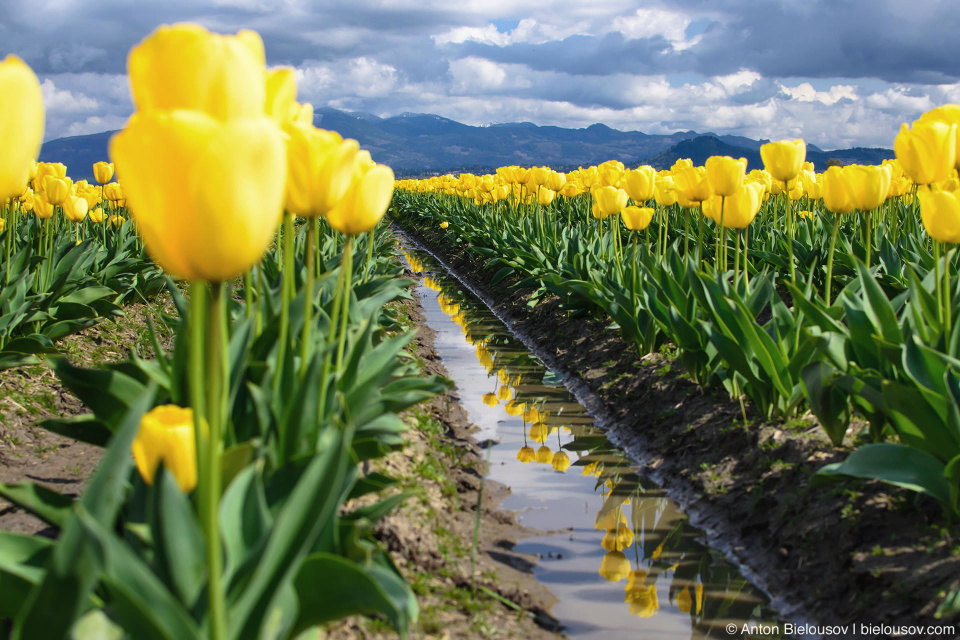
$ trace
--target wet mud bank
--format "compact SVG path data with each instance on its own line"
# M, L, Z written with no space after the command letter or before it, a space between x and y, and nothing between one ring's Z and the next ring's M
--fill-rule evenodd
M890 627L954 625L958 631L957 619L935 619L934 614L946 593L960 585L960 541L956 524L947 521L936 504L917 499L915 494L866 481L820 486L810 480L820 466L843 459L848 451L833 449L810 415L787 421L765 422L747 406L745 425L739 404L693 383L669 352L641 357L610 328L608 320L569 318L549 299L530 309L527 303L531 291L513 287L509 281L488 285L496 270L486 270L444 232L401 229L405 235L433 255L492 308L543 362L564 375L566 384L608 430L611 439L628 450L690 515L692 523L706 531L711 546L722 550L744 568L744 573L771 596L774 604L787 618L813 625L850 625L845 637L888 637L875 630ZM955 631L939 637L957 637Z

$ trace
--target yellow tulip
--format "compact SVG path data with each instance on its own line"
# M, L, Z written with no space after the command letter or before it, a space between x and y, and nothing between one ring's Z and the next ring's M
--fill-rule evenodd
M742 159L738 160L728 156L712 156L707 159L705 166L708 184L712 193L724 197L731 196L739 190L743 184L746 171L746 161Z
M126 220L123 216L115 214L109 217L107 221L112 227L117 228L121 227L125 224Z
M661 176L656 179L654 189L654 196L656 203L662 207L670 207L678 201L678 194L676 190L675 179L671 176Z
M565 451L559 451L553 455L552 466L554 470L561 473L566 471L570 467L571 463L569 456Z
M773 178L782 182L792 181L798 176L805 160L806 154L806 145L802 139L796 139L767 143L761 146L761 157L767 171Z
M622 217L627 229L634 231L645 230L652 220L654 213L654 209L650 207L645 207L629 206L624 209L622 213Z
M512 397L513 393L511 388L506 386L501 386L497 391L497 398L502 401L510 401Z
M449 223L448 221L444 221L440 223L440 228L445 230L449 228Z
M630 573L630 562L622 552L616 551L611 551L604 555L599 571L599 573L605 580L615 582L625 579Z
M197 485L197 467L193 413L192 409L171 405L165 405L154 408L142 417L140 427L132 446L133 455L137 468L146 483L152 485L161 460L167 471L173 474L182 492L187 493Z
M891 173L889 169L879 166L849 165L844 170L848 185L857 209L864 211L870 211L880 206L885 200L889 190Z
M362 168L343 197L327 214L327 221L333 229L347 235L358 235L373 229L385 214L392 197L394 185L394 174L390 167L372 163Z
M710 199L710 206L704 203L704 214L720 223L722 205L722 223L725 228L741 229L746 228L752 222L759 210L762 203L763 185L756 182L750 182L743 185L733 194L722 202L720 196L715 196ZM711 214L707 213L709 207Z
M546 207L550 205L553 201L556 195L556 191L554 191L545 187L540 187L537 192L537 201L541 206Z
M602 541L602 547L608 551L621 551L627 548L633 543L634 533L632 529L625 525L621 524L616 527L607 531Z
M523 463L528 463L532 461L536 458L536 454L532 447L525 446L520 449L517 454L516 459Z
M81 222L87 215L88 211L88 205L86 200L82 198L74 196L70 196L63 204L64 215L72 222L77 223Z
M948 243L960 243L960 192L920 190L917 195L919 199L922 221L929 235L937 241Z
M101 223L105 220L105 215L101 207L97 207L89 211L89 218L95 223Z
M35 195L33 201L33 210L38 219L45 220L52 218L54 211L54 205L50 204L42 195Z
M566 177L564 173L556 172L551 170L543 185L549 189L555 192L559 191L566 183Z
M263 43L259 35L251 31L241 31L234 36L217 35L196 24L163 25L132 49L128 59L128 72L135 106L139 111L154 110L172 111L180 109L202 111L219 120L264 115L266 102L266 73ZM120 170L126 182L126 171Z
M0 64L0 120L0 137L3 147L0 153L0 202L19 195L29 181L33 162L39 153L43 138L45 117L43 98L38 79L29 66L16 56L8 55Z
M115 171L115 167L113 163L109 163L104 161L94 163L93 167L94 177L98 183L103 184L109 183L112 179Z
M676 190L686 198L690 204L700 203L708 199L712 195L706 169L702 167L690 167L682 170L674 175L674 182Z
M628 194L622 189L610 185L601 187L593 192L594 201L602 219L604 219L610 215L618 214L627 206Z
M280 125L288 121L295 120L300 113L299 106L296 102L296 96L297 90L295 72L293 68L283 67L266 71L266 96L265 113ZM308 124L312 124L312 118Z
M496 394L491 392L483 395L482 400L484 404L491 407L496 406L499 404Z
M110 151L124 180L124 193L148 251L165 271L180 278L222 281L235 277L259 261L273 237L282 212L286 175L285 144L281 130L268 117L242 118L222 122L202 112L181 110L172 112L135 112L123 130L111 139Z
M825 207L835 214L847 214L853 211L856 207L851 186L846 173L846 169L838 166L832 166L823 174L822 185L822 195Z
M894 148L897 159L905 174L918 184L929 184L943 181L949 178L957 162L957 139L958 125L937 120L921 121L915 123L912 129L903 124L894 142Z
M539 447L536 453L536 459L537 463L545 464L549 464L552 462L554 455L552 451L548 446L544 445L544 446Z
M287 123L283 130L289 136L288 149L288 177L286 189L286 210L304 217L326 216L348 190L360 170L361 154L357 141L351 139L345 140L337 133L316 128L311 124Z
M629 614L644 618L653 616L659 609L659 603L655 585L643 586L642 580L639 581L631 579L628 582L625 594L625 602L629 604Z
M110 201L115 202L115 203L125 199L125 197L122 186L117 182L113 182L103 186L103 197Z
M622 180L622 186L629 196L635 203L640 204L646 203L653 197L656 183L656 171L650 165L643 165L643 166L625 173Z
M64 180L51 176L44 177L44 191L46 199L49 203L55 206L63 205L69 195L70 188Z

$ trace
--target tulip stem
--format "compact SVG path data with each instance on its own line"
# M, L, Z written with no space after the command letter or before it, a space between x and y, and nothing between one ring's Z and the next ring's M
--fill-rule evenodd
M739 230L735 230L735 251L734 274L734 283L736 288L739 284L740 274L741 239Z
M791 282L795 284L796 282L795 266L793 240L793 232L792 203L790 195L789 180L785 181L784 195L786 206L786 221L788 229L787 236L788 255L790 271Z
M300 370L300 379L305 377L312 350L312 331L314 323L315 273L315 266L317 250L315 239L316 228L312 221L308 221L307 228L306 250L307 254L306 279L304 291L304 315L301 335Z
M278 353L275 376L273 382L273 390L275 396L279 394L281 380L284 367L290 322L289 307L292 293L294 286L292 237L293 233L293 217L291 213L285 211L283 217L283 226L281 232L282 241L281 296L281 313L278 340Z
M703 246L704 218L702 206L702 202L698 204L700 211L698 230L697 258L698 262L698 268L702 268Z
M352 290L352 268L353 264L352 253L352 236L347 236L344 248L343 258L344 280L342 293L343 297L341 312L342 312L337 353L336 369L339 370L342 364L345 346L349 315L350 297Z
M840 220L838 215L834 215L830 245L828 255L827 270L824 301L829 308L831 304L832 273L836 241L840 224Z
M871 218L872 210L866 210L865 215L866 219L864 229L866 253L865 252L866 261L866 265L869 269L871 262L872 236Z
M748 224L744 230L743 264L744 277L747 294L749 294L749 256L748 252L749 240L749 229L750 225Z
M369 230L367 234L367 252L364 273L362 281L366 282L370 274L373 256L374 242L374 235L376 224L374 227Z
M943 298L944 306L945 328L944 336L945 338L945 348L948 349L951 341L952 325L952 304L950 268L950 251L948 246L944 243L944 273L943 284L944 294Z
M203 516L206 523L204 528L206 540L210 626L212 640L225 640L227 631L224 592L221 584L222 562L221 544L218 519L218 511L221 489L221 452L226 412L226 388L223 364L223 343L226 338L224 330L225 320L225 308L222 282L211 283L210 305L208 318L207 355L207 387L209 394L208 412L209 438L206 450L208 475L206 485L201 489L205 495Z
M344 260L349 258L345 251L341 258L341 264L339 269L333 302L333 307L331 311L327 336L324 358L320 380L319 417L321 421L325 418L326 403L329 385L328 379L332 362L332 348L337 336L337 325L345 287L344 282L344 277L346 269Z

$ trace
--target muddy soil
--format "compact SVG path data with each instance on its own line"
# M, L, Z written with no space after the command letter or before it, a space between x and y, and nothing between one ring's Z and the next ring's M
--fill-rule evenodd
M811 482L812 475L823 465L844 459L850 448L833 449L811 414L790 421L764 422L747 404L745 425L740 406L721 391L706 390L693 383L670 353L640 357L604 319L567 318L555 298L528 308L529 290L512 287L510 281L488 286L496 269L486 269L439 230L405 231L435 254L489 302L514 331L529 342L548 365L566 375L579 390L580 399L680 502L691 516L692 523L709 531L712 544L727 551L788 616L822 624L849 623L880 625L960 625L958 618L938 620L933 616L945 593L960 586L960 528L948 522L937 504L874 482L851 482L822 487Z
M49 432L38 425L45 419L69 417L87 412L81 402L61 385L53 371L42 364L0 371L0 482L11 483L30 481L67 495L78 496L103 453L100 448ZM77 366L94 367L124 359L134 350L145 358L152 355L146 317L151 314L155 325L161 325L156 314L162 306L169 303L169 296L163 294L149 306L139 303L124 306L124 316L105 320L90 328L64 338L57 343L61 353ZM55 531L39 519L0 499L0 529L29 534L54 535ZM161 327L158 336L164 349L172 345L172 335ZM174 309L170 303L164 310L169 313Z

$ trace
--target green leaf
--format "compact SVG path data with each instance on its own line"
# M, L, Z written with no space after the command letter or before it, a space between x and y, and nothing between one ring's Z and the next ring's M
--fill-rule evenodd
M514 273L515 270L511 267L503 267L493 276L490 282L491 285L496 285L504 279Z
M300 612L295 629L296 633L311 627L351 615L383 615L405 639L410 623L416 620L418 612L415 598L406 583L391 570L375 565L366 569L339 556L318 552L305 559L298 572L294 583L300 602Z
M180 489L174 476L161 465L150 493L152 498L150 523L158 572L187 607L193 607L207 578L204 538L189 500Z
M45 637L65 637L75 620L89 607L89 597L99 578L100 563L91 546L89 538L74 511L64 524L62 533L54 549L43 580L33 591L16 619L12 636L12 640L24 640ZM152 385L143 390L123 419L117 433L106 451L80 500L80 504L93 520L112 527L125 498L129 476L134 464L131 452L132 443L139 429L141 417L151 405L155 389Z
M0 530L0 617L11 619L15 617L34 587L43 580L45 574L44 570L55 542L42 536L29 536Z
M0 483L0 495L16 505L29 511L49 524L58 528L62 528L74 503L73 498L53 491L45 487L28 482L23 482L9 485Z
M352 484L352 478L348 481L348 466L354 478L356 470L348 454L346 432L330 428L323 435L317 447L318 451L307 466L293 490L286 499L266 542L258 555L256 568L242 591L228 593L230 637L239 640L256 639L269 611L270 598L294 578L301 562L325 527L335 524L336 510L342 497Z
M200 631L189 612L165 586L140 557L136 555L125 540L116 536L81 506L76 510L78 519L101 560L103 566L102 581L110 594L110 609L112 615L124 629L135 632L136 637L151 640L180 640L201 639Z
M836 447L841 445L850 421L851 416L849 395L832 383L840 374L828 364L824 362L812 362L802 370L801 379L804 392L811 410L817 418L832 442Z
M951 510L950 488L944 476L944 464L927 452L904 445L892 443L877 443L864 445L852 452L844 462L827 465L818 471L817 476L846 476L865 479L873 479L928 495L938 500L946 509Z

